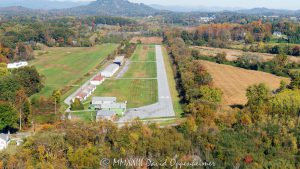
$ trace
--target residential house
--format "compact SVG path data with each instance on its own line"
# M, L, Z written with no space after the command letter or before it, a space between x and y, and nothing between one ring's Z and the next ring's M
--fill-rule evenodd
M9 134L0 134L0 150L2 150L6 148L7 148L8 145L10 141Z
M14 69L22 67L28 66L28 62L24 61L22 61L20 62L8 63L7 66L8 69Z
M277 37L282 37L283 35L280 31L276 31L272 33L274 34L273 35Z

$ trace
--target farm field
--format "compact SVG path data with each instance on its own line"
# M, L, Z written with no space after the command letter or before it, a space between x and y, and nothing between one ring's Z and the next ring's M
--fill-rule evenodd
M204 65L208 72L212 75L213 79L214 86L220 88L223 92L223 105L227 106L236 105L241 105L246 104L247 100L246 95L246 89L251 85L261 83L265 83L269 88L273 90L279 88L281 79L282 80L289 82L288 78L279 77L268 73L243 69L231 66L214 63L207 61L199 61Z
M232 61L236 60L239 56L241 56L246 53L260 57L262 60L263 61L268 61L272 60L275 55L275 54L262 53L254 52L245 52L241 50L235 49L228 49L218 48L199 46L193 46L192 49L195 49L199 51L200 53L200 55L210 56L214 56L219 53L225 52L227 54L226 58L228 59L226 60ZM299 57L289 56L289 59L292 61L296 62L300 62L300 58Z
M30 65L34 65L38 69L39 73L45 77L45 86L40 93L34 96L47 96L51 95L52 91L56 89L63 89L68 86L75 85L79 85L86 76L90 76L91 72L96 71L97 64L98 66L106 57L108 55L116 49L118 45L116 44L105 44L89 48L47 48L47 51L44 52L44 54L36 56L36 59L31 62Z
M135 51L131 59L130 60L130 66L126 73L124 74L122 78L155 78L157 77L156 66L155 57L155 53L154 46L143 45L139 45Z
M132 43L138 43L138 41L141 41L142 44L162 44L163 39L160 37L134 37L129 41Z

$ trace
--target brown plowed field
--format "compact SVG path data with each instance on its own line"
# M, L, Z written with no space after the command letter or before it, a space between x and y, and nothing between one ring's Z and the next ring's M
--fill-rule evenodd
M219 64L207 61L199 61L204 65L208 72L212 75L214 84L215 87L220 88L223 92L223 105L227 106L234 105L246 104L247 100L246 95L246 89L251 85L255 84L264 83L272 90L279 88L281 80L286 80L284 81L289 82L289 78L280 77L264 72L248 70L227 65Z
M134 37L129 41L132 43L138 43L138 40L141 40L142 44L162 44L163 39L160 37Z

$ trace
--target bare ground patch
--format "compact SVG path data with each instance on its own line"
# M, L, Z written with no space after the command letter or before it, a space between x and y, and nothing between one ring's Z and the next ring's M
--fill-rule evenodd
M162 44L163 39L160 37L134 37L129 41L132 43L138 43L139 39L141 42L141 43L146 44Z
M289 83L289 78L280 77L264 72L248 70L227 65L219 64L207 61L199 61L204 65L208 72L212 75L213 79L214 86L220 88L223 92L223 105L226 106L244 104L246 104L247 100L246 95L246 89L251 85L255 84L264 83L272 90L279 88L281 79Z

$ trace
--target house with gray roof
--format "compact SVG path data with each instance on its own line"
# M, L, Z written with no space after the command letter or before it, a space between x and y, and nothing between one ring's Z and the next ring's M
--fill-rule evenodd
M115 111L107 110L99 110L98 112L97 110L96 121L104 120L108 120L112 121L117 117L117 113Z
M113 111L117 113L117 115L121 116L125 113L127 106L127 102L117 102L117 98L115 97L93 97L92 100L90 107L90 109L95 110L104 110Z
M92 100L92 104L95 105L109 104L114 103L118 100L117 99L116 97L93 97Z

